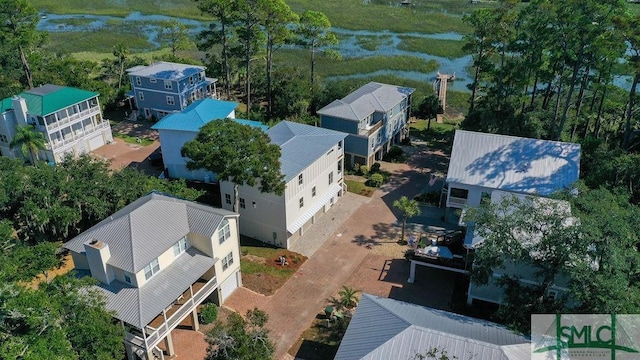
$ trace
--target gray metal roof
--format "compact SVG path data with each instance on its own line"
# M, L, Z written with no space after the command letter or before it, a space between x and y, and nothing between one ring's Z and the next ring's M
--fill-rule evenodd
M579 179L580 149L579 144L502 135L456 130L450 162L446 181L522 193L535 193L544 196L569 186Z
M135 66L126 70L129 75L147 77L166 80L179 80L184 78L201 72L205 67L201 66L159 61L148 66Z
M348 134L323 128L287 121L282 121L267 131L272 143L279 145L281 149L281 171L285 178L285 183L296 177L306 168L331 149L340 141L344 140Z
M413 93L416 89L386 84L371 82L356 90L340 100L336 100L319 110L317 113L323 115L331 116L358 121L365 118L375 112L387 112Z
M140 288L115 280L108 285L101 283L95 287L104 293L106 300L106 309L117 312L115 317L138 328L142 328L149 323L174 301L197 280L214 265L217 260L202 253L193 247L190 247L173 262L169 267L162 269Z
M224 218L237 215L231 212L156 193L152 193L138 199L101 222L69 241L64 246L70 250L79 253L84 253L84 243L95 239L108 244L111 256L108 261L109 265L135 274L190 232L199 234L206 237L211 237Z
M386 298L363 294L357 309L350 323L336 355L335 360L368 359L408 359L435 347L461 359L465 359L472 355L475 360L508 360L501 346L524 344L529 345L529 340L498 324L465 316ZM528 353L526 359L531 358Z

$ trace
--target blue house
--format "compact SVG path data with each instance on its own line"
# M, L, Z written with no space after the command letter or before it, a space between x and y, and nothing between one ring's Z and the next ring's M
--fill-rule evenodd
M136 66L126 70L130 78L132 90L129 94L130 98L134 98L137 106L138 114L148 118L162 119L166 115L183 110L193 102L200 99L209 98L217 98L216 87L217 78L207 78L205 74L205 67L201 66L181 64L161 61L147 66Z
M336 100L319 110L321 127L344 132L349 134L345 141L345 166L352 167L357 163L363 165L371 166L376 160L381 160L394 144L400 143L408 134L408 121L410 114L411 96L416 89L373 82L370 82L340 100Z
M215 181L215 174L205 170L187 170L186 165L188 159L181 150L184 144L196 137L201 127L214 120L230 118L241 124L258 127L265 130L269 127L257 121L235 119L235 109L239 103L208 98L197 100L181 111L167 115L151 128L158 130L166 175L173 178L182 178L208 182Z

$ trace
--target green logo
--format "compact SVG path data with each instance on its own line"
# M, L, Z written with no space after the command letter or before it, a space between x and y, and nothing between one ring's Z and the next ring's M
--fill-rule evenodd
M556 360L565 359L598 358L615 360L617 354L626 359L629 354L640 353L640 348L637 343L638 335L640 328L640 315L578 315L556 314L554 318L547 315L532 315L533 354L549 353L546 358L554 352ZM623 321L618 320L622 317Z

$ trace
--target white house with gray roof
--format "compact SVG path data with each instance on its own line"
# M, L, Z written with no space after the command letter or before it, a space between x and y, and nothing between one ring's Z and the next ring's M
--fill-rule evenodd
M445 311L367 294L363 294L354 315L349 324L334 360L360 360L416 359L419 354L425 355L428 350L437 349L440 353L445 352L449 358L464 360L529 360L531 356L530 339L517 334L498 324Z
M400 143L408 134L408 122L410 115L411 97L415 89L411 88L391 85L374 82L370 82L340 100L336 100L319 110L321 127L344 132L349 134L345 141L345 157L347 166L351 168L357 163L363 165L371 166L377 160L381 160L394 144Z
M127 331L124 341L128 359L162 359L164 355L157 346L163 340L169 357L174 355L171 333L183 320L190 316L196 331L198 327L197 308L207 297L222 303L241 284L238 224L238 214L156 193L151 193L135 201L71 240L64 245L71 253L76 269L80 275L86 274L100 281L95 287L105 296L107 310L113 311Z
M285 176L286 188L283 196L267 193L261 193L258 187L239 186L239 213L242 218L240 225L240 233L258 240L284 248L288 248L306 231L312 226L316 219L338 201L344 190L343 176L344 172L344 141L347 134L340 132L287 121L283 121L266 131L273 143L281 147L281 172ZM221 181L220 186L223 208L231 210L233 206L233 183Z
M525 138L512 136L456 130L446 180L446 206L455 208L474 207L479 206L482 198L489 198L493 190L497 190L542 196L547 196L556 191L568 188L579 179L580 157L580 144Z

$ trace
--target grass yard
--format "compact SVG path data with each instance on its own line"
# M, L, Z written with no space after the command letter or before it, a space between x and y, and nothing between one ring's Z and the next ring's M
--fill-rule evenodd
M307 259L305 256L283 249L268 246L255 240L242 237L241 242L241 268L244 286L256 292L266 295L273 295L299 268ZM277 261L280 255L287 257L288 265L283 266Z
M128 135L115 132L114 131L113 136L124 140L126 143L135 144L143 146L147 146L153 144L153 141L143 137L136 137Z
M400 36L401 42L398 46L399 49L407 51L418 52L426 52L435 56L445 57L450 59L462 57L469 54L461 48L465 45L465 41L451 40L445 40L425 38L410 36Z
M350 192L360 195L371 197L376 189L376 188L371 187L367 186L362 182L354 180L347 180L345 179L344 181L347 186L347 190Z
M429 131L426 130L427 126L427 120L418 120L410 125L410 134L427 142L427 146L445 151L446 153L450 153L453 140L453 136L456 126L452 124L440 124L432 120L431 127Z

